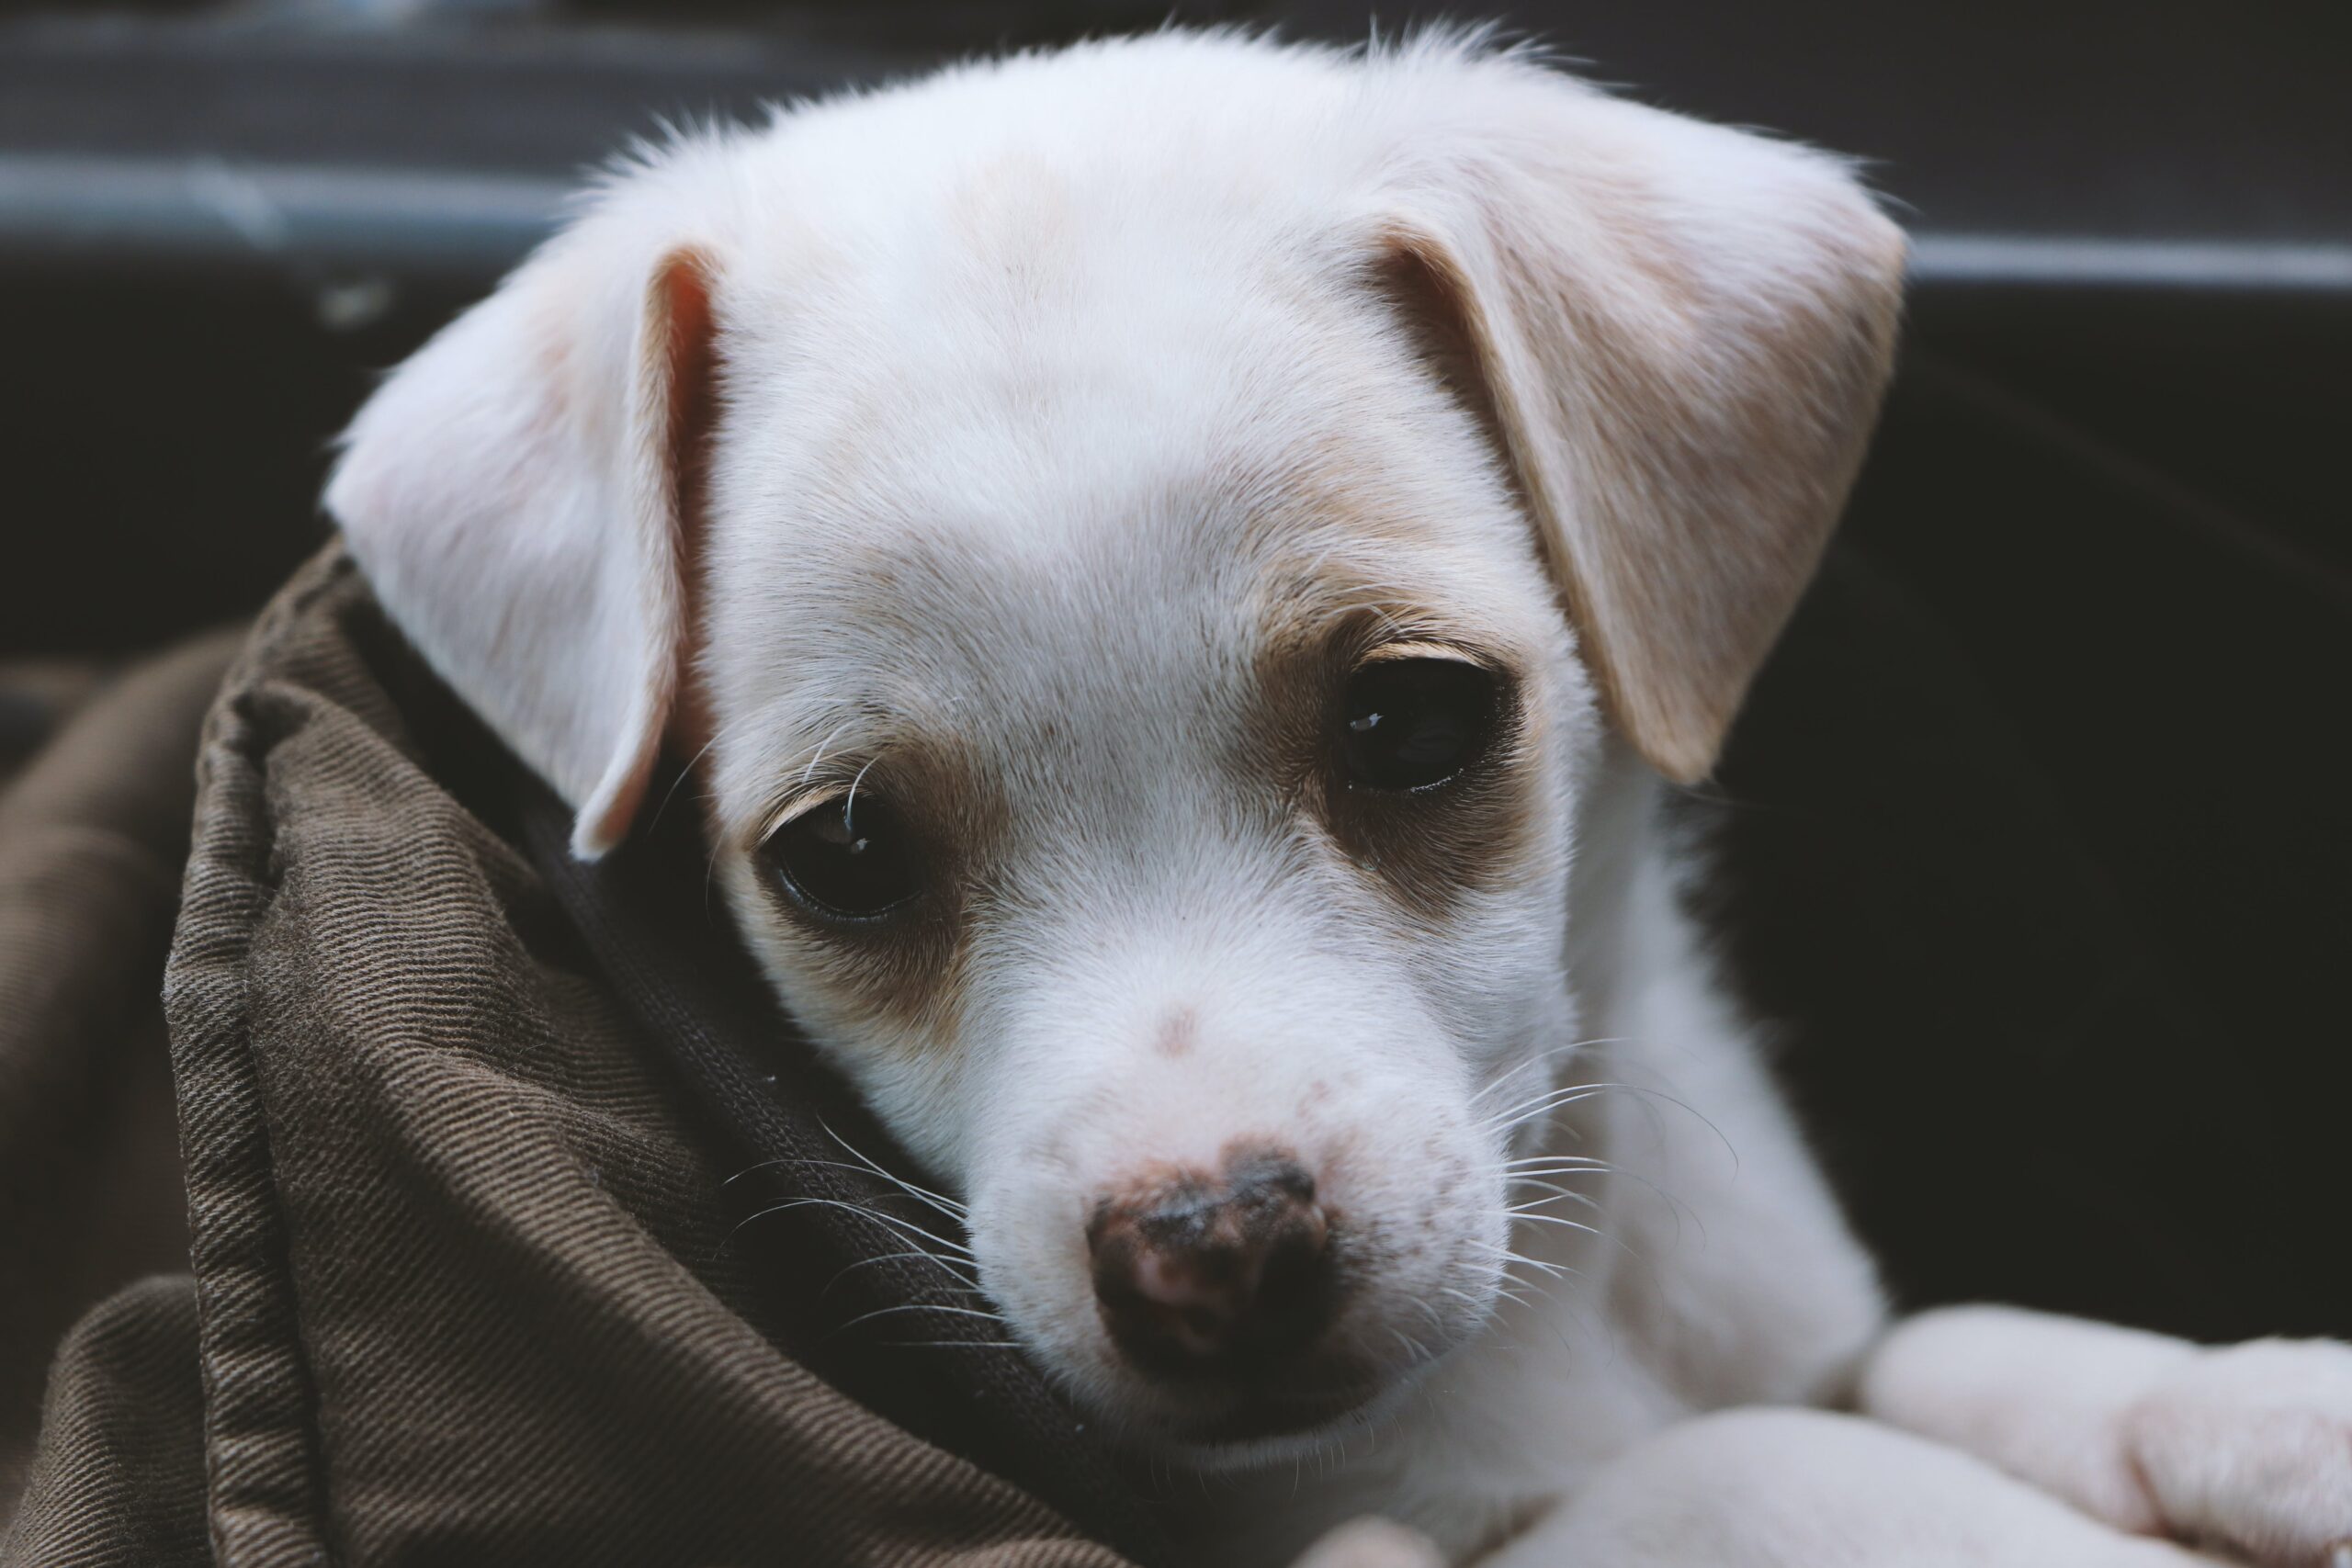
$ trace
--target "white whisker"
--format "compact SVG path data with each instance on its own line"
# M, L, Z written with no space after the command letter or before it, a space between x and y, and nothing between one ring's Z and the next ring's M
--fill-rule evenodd
M946 1248L963 1259L977 1263L977 1258L970 1248L939 1236L908 1221L844 1201L820 1197L810 1197L789 1201L757 1211L738 1223L729 1236L755 1220L806 1206L832 1206L901 1230Z
M1517 1219L1536 1223L1558 1225L1599 1237L1604 1235L1598 1228L1588 1224L1560 1216L1532 1213L1523 1207L1504 1211Z
M1009 1349L1018 1350L1024 1348L1019 1341L950 1340L941 1341L911 1341L891 1340L884 1342L887 1348L939 1348Z
M828 1293L844 1278L855 1269L892 1260L922 1259L937 1265L960 1282L959 1286L952 1288L956 1292L985 1296L986 1292L967 1276L956 1271L949 1262L926 1249L916 1248L883 1254L859 1259L844 1267L817 1293L820 1300Z
M910 1312L927 1312L975 1318L1001 1324L1005 1320L997 1313L939 1303L912 1303L889 1305L863 1314L838 1325L832 1332L838 1334L868 1321L886 1316Z
M1512 1182L1512 1186L1532 1186L1548 1191L1552 1196L1532 1201L1543 1203L1562 1201L1567 1201L1581 1204L1598 1213L1602 1206L1598 1200L1588 1194L1559 1187L1550 1182L1522 1177Z
M1486 1086L1473 1094L1470 1102L1473 1106L1520 1074L1546 1063L1562 1055L1590 1048L1632 1043L1629 1037L1596 1037L1566 1043L1551 1047L1525 1058L1506 1069Z

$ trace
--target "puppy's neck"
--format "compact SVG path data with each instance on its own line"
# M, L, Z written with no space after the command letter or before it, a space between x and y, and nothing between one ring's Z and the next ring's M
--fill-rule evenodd
M1642 961L1657 938L1657 923L1679 917L1675 904L1679 878L1663 813L1666 784L1613 732L1606 739L1579 805L1564 960L1571 990L1583 1021L1595 1025L1623 1012L1627 995L1649 966Z

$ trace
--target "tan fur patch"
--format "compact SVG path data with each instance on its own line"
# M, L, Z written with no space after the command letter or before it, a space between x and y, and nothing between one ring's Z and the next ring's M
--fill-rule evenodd
M886 795L917 840L927 884L910 906L867 925L831 921L804 908L751 845L763 893L805 973L825 987L827 1003L857 1027L934 1048L952 1048L959 1033L969 958L968 898L1002 839L1003 807L967 754L945 736L906 737L876 757L842 759L838 766L862 777L856 787ZM841 787L817 785L813 792L820 799Z
M1197 1043L1198 1030L1198 1015L1192 1008L1182 1008L1170 1014L1162 1025L1154 1043L1159 1055L1172 1058L1181 1057L1190 1053Z

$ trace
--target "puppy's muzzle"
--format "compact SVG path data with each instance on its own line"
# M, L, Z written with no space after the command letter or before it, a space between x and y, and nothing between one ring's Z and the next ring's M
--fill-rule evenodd
M1098 1202L1088 1226L1094 1287L1102 1321L1115 1345L1139 1370L1164 1376L1228 1375L1263 1370L1306 1350L1332 1321L1339 1295L1329 1215L1317 1201L1315 1179L1285 1150L1255 1147L1229 1155L1220 1174L1186 1170Z

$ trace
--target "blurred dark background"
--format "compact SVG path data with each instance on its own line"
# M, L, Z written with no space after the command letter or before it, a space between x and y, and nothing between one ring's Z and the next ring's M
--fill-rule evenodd
M2341 3L2261 6L1996 0L1962 6L1595 0L1508 7L1507 18L1653 103L1791 133L1864 157L1918 241L1904 367L1838 550L1763 681L1717 784L1687 803L1728 869L1710 905L1750 1004L1778 1027L1791 1080L1856 1213L1910 1300L1997 1296L2211 1336L2352 1330L2352 840L2343 826L2352 649L2352 540L2341 469L2352 406L2352 54ZM980 50L1157 26L1163 4L266 4L65 8L0 3L0 660L119 657L252 609L324 535L314 504L326 441L384 368L518 258L580 171L664 118L723 115ZM1176 5L1179 19L1239 21L1351 42L1369 31L1362 5Z

